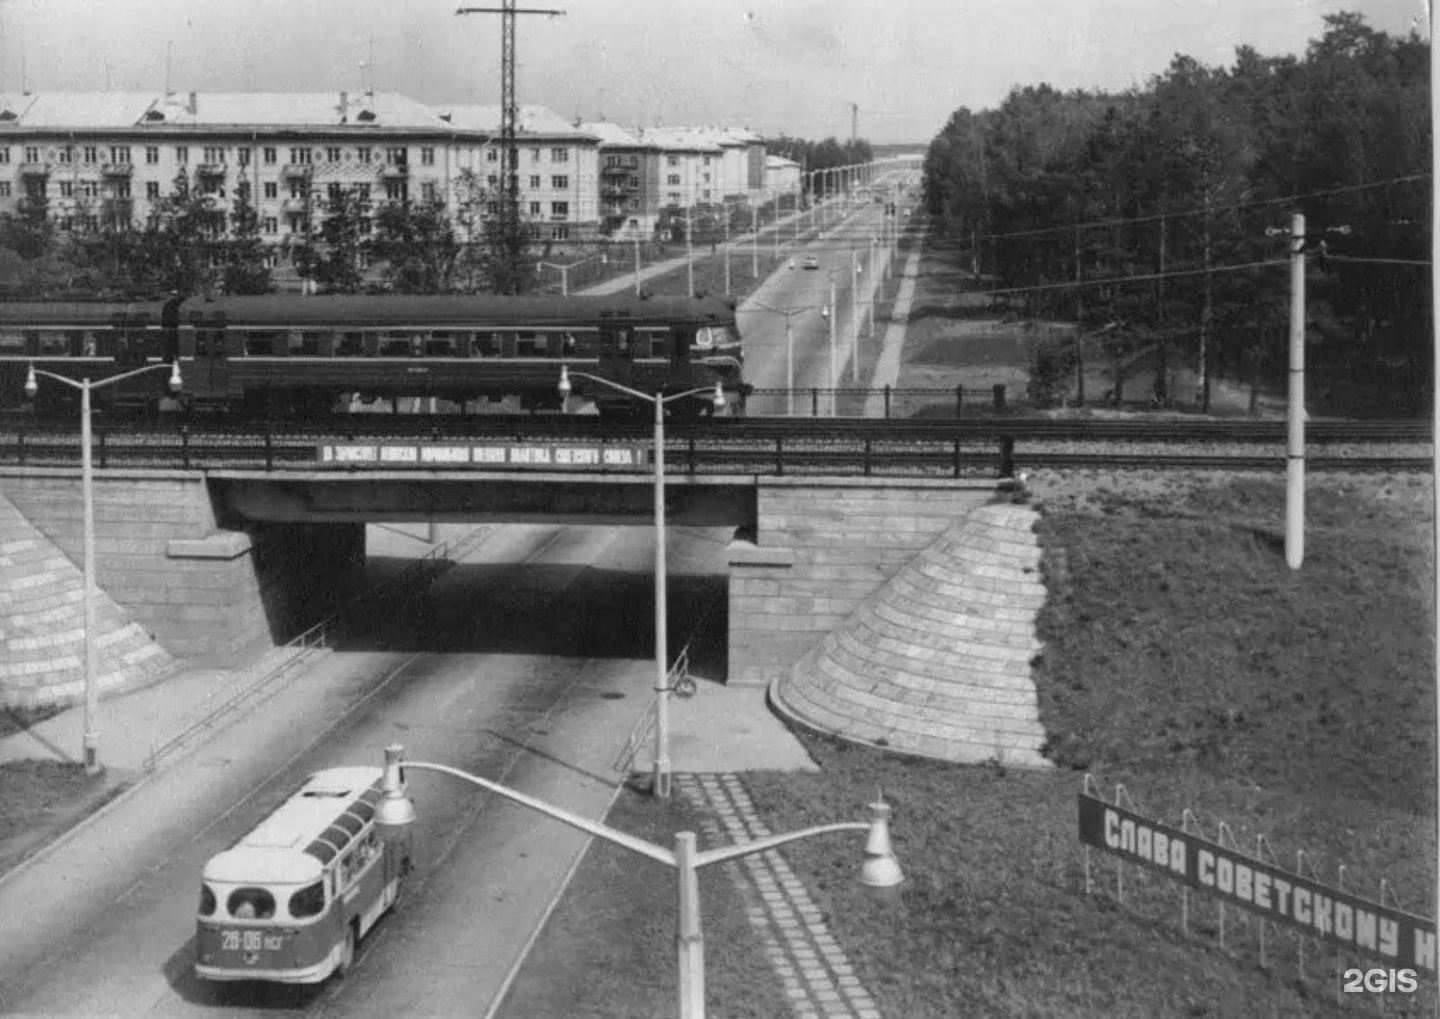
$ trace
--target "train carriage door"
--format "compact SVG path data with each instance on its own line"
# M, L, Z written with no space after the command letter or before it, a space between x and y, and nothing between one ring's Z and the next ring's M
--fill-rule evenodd
M606 322L601 325L598 363L601 375L622 385L630 385L632 381L633 351L634 329L627 323Z
M229 394L229 372L226 323L223 312L216 312L208 315L200 311L192 317L195 339L196 393L214 399L225 399Z
M182 298L174 296L163 303L161 316L162 357L164 361L172 363L178 360L180 355L179 344L179 309Z

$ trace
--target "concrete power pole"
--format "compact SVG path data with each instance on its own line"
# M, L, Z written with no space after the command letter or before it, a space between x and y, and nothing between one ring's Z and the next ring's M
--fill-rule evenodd
M479 13L498 13L502 15L501 150L502 169L500 212L500 233L509 264L500 289L510 293L518 292L520 279L519 266L521 248L518 187L518 153L515 148L518 120L518 106L515 81L515 24L517 14L543 14L552 17L564 15L566 11L550 9L519 9L515 0L502 0L502 7L468 7L456 9L456 16Z

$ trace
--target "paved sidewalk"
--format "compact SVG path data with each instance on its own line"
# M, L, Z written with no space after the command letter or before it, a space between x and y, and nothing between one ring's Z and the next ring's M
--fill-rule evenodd
M901 272L901 283L891 313L891 320L886 329L882 350L870 382L870 392L863 414L867 417L876 417L884 415L884 387L897 385L900 364L900 358L908 326L908 318L918 278L920 257L923 241L923 233L920 242L907 258Z

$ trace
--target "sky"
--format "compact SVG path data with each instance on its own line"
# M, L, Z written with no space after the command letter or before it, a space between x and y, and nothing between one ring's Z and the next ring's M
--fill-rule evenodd
M563 116L644 125L712 124L747 127L764 135L848 138L854 121L859 136L875 143L927 143L956 108L991 109L1017 84L1112 90L1142 85L1180 52L1209 65L1228 65L1242 43L1268 55L1299 53L1323 32L1323 15L1345 9L1361 13L1372 27L1394 34L1428 30L1424 0L772 0L520 0L519 7L564 9L564 16L520 15L517 19L517 87L519 102L546 106ZM454 0L0 0L0 91L164 90L187 91L397 91L427 103L500 103L501 17L497 14L457 15ZM500 7L499 0L461 0L479 6Z

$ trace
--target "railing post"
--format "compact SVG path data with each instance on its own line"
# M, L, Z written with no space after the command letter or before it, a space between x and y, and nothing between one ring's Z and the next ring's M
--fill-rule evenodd
M186 470L190 470L189 449L189 425L182 425L180 430L182 454L182 469Z
M958 384L955 388L955 400L956 418L962 417L963 401L963 386Z
M696 471L695 446L695 438L692 433L687 439L687 448L688 468L687 473L694 475Z
M865 477L871 476L871 462L872 442L871 438L866 437L864 444L863 473Z
M103 430L97 430L95 436L99 450L99 462L98 466L103 469L107 466L106 432Z
M993 397L995 410L1002 413L1006 408L1006 388L1004 384L995 384L993 388Z
M812 417L819 417L819 391L818 387L812 388Z
M268 421L264 431L265 469L268 471L273 470L274 466L273 461L273 438Z
M962 464L961 439L957 434L953 441L953 467L954 477L959 478L961 475Z
M891 386L887 384L883 387L884 393L884 418L889 419L891 415Z
M1000 439L1000 477L1005 478L1014 478L1014 457L1015 437L1007 434Z
M783 436L777 435L775 440L776 444L776 476L784 476L783 440Z
M26 436L24 423L22 423L19 428L17 434L17 456L18 464L22 466L25 464L25 458L26 454L25 441Z

